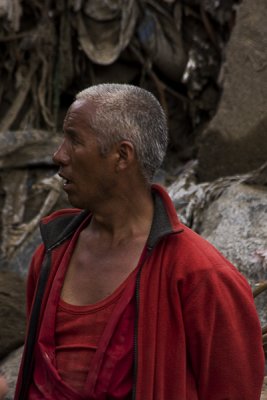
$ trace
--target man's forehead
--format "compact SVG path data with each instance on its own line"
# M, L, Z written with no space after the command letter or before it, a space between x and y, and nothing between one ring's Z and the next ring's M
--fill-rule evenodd
M81 99L76 99L70 106L67 112L64 120L64 124L70 119L77 117L77 118L84 119L88 119L89 115L96 111L96 106L91 98L83 98Z
M88 97L84 98L79 98L74 101L70 106L68 112L69 113L70 111L85 110L91 112L89 111L94 111L96 108L96 106L92 98Z

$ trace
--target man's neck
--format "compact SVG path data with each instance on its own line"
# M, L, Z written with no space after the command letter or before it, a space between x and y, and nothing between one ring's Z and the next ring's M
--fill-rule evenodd
M138 190L134 193L130 191L121 192L118 196L114 196L114 198L110 199L105 208L102 207L101 210L94 210L91 223L87 228L89 232L111 242L115 245L119 243L122 240L134 238L141 236L147 237L150 231L153 218L154 206L150 188L144 188L142 191Z

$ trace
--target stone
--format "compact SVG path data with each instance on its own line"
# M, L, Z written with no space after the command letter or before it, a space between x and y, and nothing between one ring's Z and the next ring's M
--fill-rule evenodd
M199 141L199 150L198 154L199 162L198 175L201 181L211 181L219 177L247 172L258 167L266 161L267 147L266 133L267 119L267 109L266 105L267 93L267 13L266 0L243 0L237 10L236 22L226 49L225 60L222 68L223 82L223 91L217 112L204 131Z
M202 225L200 230L200 234L213 244L217 248L230 260L247 279L254 289L257 283L267 280L267 188L263 186L252 186L244 184L236 183L231 186L216 200L204 211ZM254 300L262 323L267 324L267 292L266 290Z
M25 283L23 278L21 278L15 273L11 271L0 271L0 345L0 360L16 348L23 344L24 340L26 320L25 319Z
M33 129L32 130L16 131L5 131L4 134L0 135L0 169L11 168L24 168L25 166L42 165L47 165L51 166L53 164L51 157L61 141L60 135L53 135L48 131Z
M267 271L267 188L262 186L253 186L241 183L234 183L222 193L220 197L209 205L204 211L200 230L200 234L213 244L253 283L266 279Z
M8 392L4 399L5 400L13 400L14 396L17 379L19 368L23 350L23 346L21 346L16 349L12 351L9 355L0 362L0 372L6 379L8 386Z

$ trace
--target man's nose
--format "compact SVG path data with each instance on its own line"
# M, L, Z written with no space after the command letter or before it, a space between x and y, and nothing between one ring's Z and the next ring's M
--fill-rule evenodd
M64 141L63 141L55 152L52 157L53 162L57 165L65 165L68 163L69 159L69 157L66 151L65 144L64 146Z

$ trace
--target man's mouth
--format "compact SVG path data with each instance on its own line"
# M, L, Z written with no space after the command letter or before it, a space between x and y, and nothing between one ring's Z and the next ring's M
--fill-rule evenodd
M63 185L63 189L67 192L71 189L72 183L73 182L68 179L64 178Z
M60 173L57 174L62 178L63 182L63 186L65 186L71 183L71 181L62 174Z

